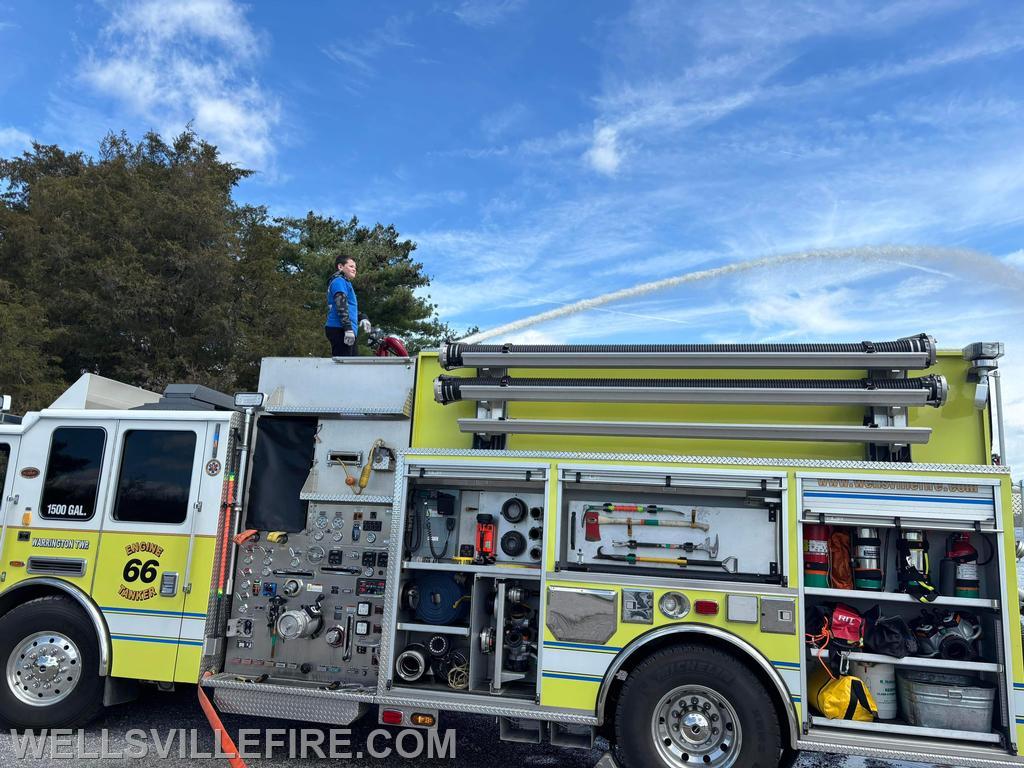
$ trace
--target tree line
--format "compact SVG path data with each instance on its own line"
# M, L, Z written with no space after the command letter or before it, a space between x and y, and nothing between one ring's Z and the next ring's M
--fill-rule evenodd
M92 372L159 392L171 382L200 383L228 393L255 387L262 356L329 355L323 332L326 285L338 254L354 256L360 269L356 284L361 309L374 323L403 336L414 350L436 343L451 331L437 316L435 306L415 292L430 283L422 265L412 257L416 246L390 225L365 226L354 217L346 222L311 212L301 217L273 217L265 206L240 204L232 197L239 183L252 173L222 160L217 149L188 129L169 143L153 132L134 142L124 133L107 135L95 157L40 143L18 157L0 160L0 392L13 395L17 412L44 407L84 372Z

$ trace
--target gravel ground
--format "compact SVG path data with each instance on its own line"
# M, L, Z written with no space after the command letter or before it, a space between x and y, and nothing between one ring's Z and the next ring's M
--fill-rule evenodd
M472 768L493 768L496 764L520 768L592 768L601 756L604 744L591 751L553 747L549 745L524 745L499 741L497 725L489 718L456 714L444 714L441 727L456 729L456 760L408 759L395 754L382 760L367 757L329 761L354 768L391 768L433 762ZM212 735L196 700L195 688L183 687L172 693L162 693L146 688L140 700L108 710L103 718L85 730L82 743L87 752L100 753L105 728L108 754L132 748L125 735L132 729L156 729L163 739L171 729L197 729L196 744L201 752L214 752ZM33 768L69 765L70 759L49 756L18 759L14 737L5 729L0 735L0 765ZM798 763L798 768L894 768L897 764L835 755L805 754ZM225 714L224 723L230 733L237 735L240 729L250 728L297 730L295 721L274 721ZM274 757L246 759L253 768L283 768L305 766L317 757L288 759L287 748L280 748ZM131 761L136 765L159 765L163 768L192 765L196 762L178 756L179 740L171 743L170 756L162 759L153 754ZM353 726L350 740L352 752L363 749L368 735L378 727L372 712ZM224 760L208 760L210 766L228 765ZM925 768L919 764L899 764L901 768ZM87 757L79 762L98 763L100 759ZM68 754L70 747L64 746L58 753ZM189 744L190 736L186 735L184 743Z

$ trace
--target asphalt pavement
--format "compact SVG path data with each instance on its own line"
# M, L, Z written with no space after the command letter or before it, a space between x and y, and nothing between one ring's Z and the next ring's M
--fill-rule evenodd
M266 738L253 747L261 756L249 756L245 762L254 768L289 768L309 765L311 760L351 768L400 768L425 764L451 765L463 768L496 768L503 765L519 768L593 768L608 745L600 741L593 751L499 741L497 725L492 718L451 713L442 714L441 727L455 729L455 759L425 756L405 757L398 755L397 730L375 736L373 747L378 752L391 748L389 757L374 758L365 753L368 737L379 728L373 710L351 727L348 746L336 739L335 752L352 752L352 759L319 758L309 726L291 721L223 715L224 726L237 739L242 729L281 729L276 735L281 744L270 757L265 757ZM138 701L108 709L99 720L53 749L48 743L40 757L18 757L18 738L5 728L0 735L0 765L22 768L68 768L74 760L88 764L112 761L117 754L139 755L144 741L149 754L130 760L135 765L158 765L162 768L201 764L228 767L227 761L213 757L200 760L191 759L188 754L215 754L214 737L198 704L194 687L184 686L169 694L147 687ZM904 768L926 768L918 764L899 764L843 756L807 753L801 756L797 768ZM307 757L289 757L289 739L301 748L303 736L301 729L306 728ZM321 750L329 756L330 733L325 731ZM415 739L402 745L406 753L416 750ZM158 747L166 752L166 757L157 756ZM157 734L161 743L154 742L151 733Z

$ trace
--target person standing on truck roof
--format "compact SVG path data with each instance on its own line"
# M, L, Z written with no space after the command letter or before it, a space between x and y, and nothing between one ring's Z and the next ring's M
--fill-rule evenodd
M367 317L358 315L358 303L356 294L352 284L357 272L357 266L353 258L346 256L338 256L336 263L337 270L330 280L327 291L327 317L325 325L325 334L331 345L331 353L333 357L357 355L356 338L359 327L368 333L371 326Z

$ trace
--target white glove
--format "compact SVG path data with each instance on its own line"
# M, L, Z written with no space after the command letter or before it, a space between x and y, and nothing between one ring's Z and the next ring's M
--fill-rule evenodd
M359 327L363 332L368 334L372 331L372 327L371 323L368 318L364 317L359 323Z
M351 330L346 330L344 336L344 343L349 346L354 345L356 340L355 333Z

